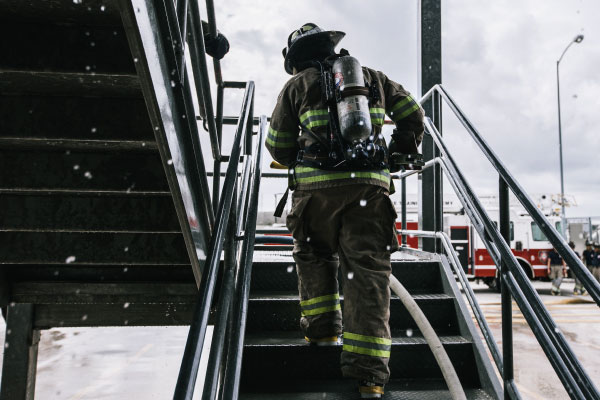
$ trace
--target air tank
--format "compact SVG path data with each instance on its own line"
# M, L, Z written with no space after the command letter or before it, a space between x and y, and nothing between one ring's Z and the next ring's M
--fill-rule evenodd
M372 126L367 95L362 94L344 96L337 104L337 109L341 134L344 139L350 142L354 142L364 140L371 134ZM332 71L336 88L343 92L346 90L352 92L354 89L365 88L363 72L362 68L358 60L351 56L344 56L337 59L332 66Z

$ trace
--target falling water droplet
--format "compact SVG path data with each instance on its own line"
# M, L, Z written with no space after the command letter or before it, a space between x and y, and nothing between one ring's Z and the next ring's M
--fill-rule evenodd
M413 330L409 328L410 329L407 329L406 333L407 337L412 337L413 335Z
M128 308L130 304L129 302L125 302L123 305L123 307L124 309Z
M76 257L74 256L70 256L66 258L65 263L69 264L74 262L76 261Z
M347 278L350 280L352 280L354 276L354 272L348 272L347 274Z
M287 267L287 271L288 273L292 273L294 271L294 267L295 266L291 265Z
M361 207L365 207L367 204L367 200L363 199L361 199L359 203Z

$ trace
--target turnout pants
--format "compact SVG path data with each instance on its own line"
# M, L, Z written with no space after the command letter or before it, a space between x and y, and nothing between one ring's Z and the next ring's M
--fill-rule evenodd
M391 348L391 338L389 324L389 308L390 300L389 277L391 270L390 255L398 246L394 223L397 215L386 190L377 186L365 184L354 184L349 186L310 190L295 190L292 199L292 209L287 218L287 226L294 238L294 249L293 254L297 267L301 314L301 328L308 338L323 338L343 334L343 351L341 357L341 368L344 376L385 384L389 378L388 364ZM343 324L338 285L338 270L341 266L341 281L344 295L343 310Z
M551 279L552 283L552 290L555 291L559 291L563 278L563 266L561 265L551 265L550 268L549 278Z

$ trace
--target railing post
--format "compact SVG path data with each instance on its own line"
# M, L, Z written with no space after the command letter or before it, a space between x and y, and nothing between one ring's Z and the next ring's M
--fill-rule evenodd
M223 110L224 92L224 88L222 84L217 87L217 100L216 119L217 137L219 148L221 148L222 142L222 130ZM216 216L219 202L220 186L221 159L214 159L213 174L213 194L212 192L214 212Z
M441 39L441 0L420 0L420 19L419 42L421 54L419 67L420 71L420 95L424 94L437 84L441 83L442 76ZM441 181L440 168L436 167L423 171L421 183L422 187L421 193L422 213L420 217L420 229L431 231L440 231L442 222L439 218L442 212L441 191ZM432 118L441 133L441 110L435 105L436 99L432 99L423 104L426 114ZM429 135L425 135L421 146L425 162L435 158L437 152L433 140ZM424 251L435 252L437 239L422 238L422 247Z
M510 399L509 386L514 378L513 361L512 311L512 300L507 283L508 265L502 260L499 276L501 288L502 335L503 349L503 369L502 373L504 381L504 399ZM510 247L510 221L509 194L508 185L502 177L499 177L499 224L500 232L503 238Z
M402 205L401 212L402 230L408 230L407 224L407 220L406 199L406 179L404 176L401 180L401 199ZM401 245L406 247L407 243L407 237L404 233L401 236Z

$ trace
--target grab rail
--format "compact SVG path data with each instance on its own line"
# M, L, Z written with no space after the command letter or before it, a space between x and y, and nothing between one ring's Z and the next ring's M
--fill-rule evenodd
M433 139L442 156L429 161L424 170L438 164L447 177L479 235L485 244L492 258L501 272L503 332L503 347L504 359L501 365L506 397L520 398L513 381L512 350L512 334L506 331L511 325L510 296L514 297L526 320L531 327L538 341L572 399L600 399L600 395L589 377L579 362L522 270L507 243L508 238L508 203L507 186L500 185L501 192L500 229L502 236L489 217L478 198L470 187L448 150L440 134L430 119L426 118L425 123L426 131ZM408 176L418 172L411 172L398 175L401 180ZM402 208L406 208L405 201Z
M193 313L192 319L174 395L174 399L192 399L194 387L202 353L202 345L204 341L212 301L226 232L228 227L235 195L241 149L242 144L247 135L252 135L252 130L247 127L252 125L252 112L254 93L254 83L248 81L240 114L240 118L232 148L221 198L218 209L214 232L210 241L207 261L199 290L197 303ZM226 310L219 310L221 314Z
M569 246L543 214L508 170L499 158L493 151L474 126L458 106L442 85L436 85L423 96L421 102L425 102L435 93L439 94L457 117L486 157L523 206L527 211L575 274L581 281L596 304L600 306L600 285Z

